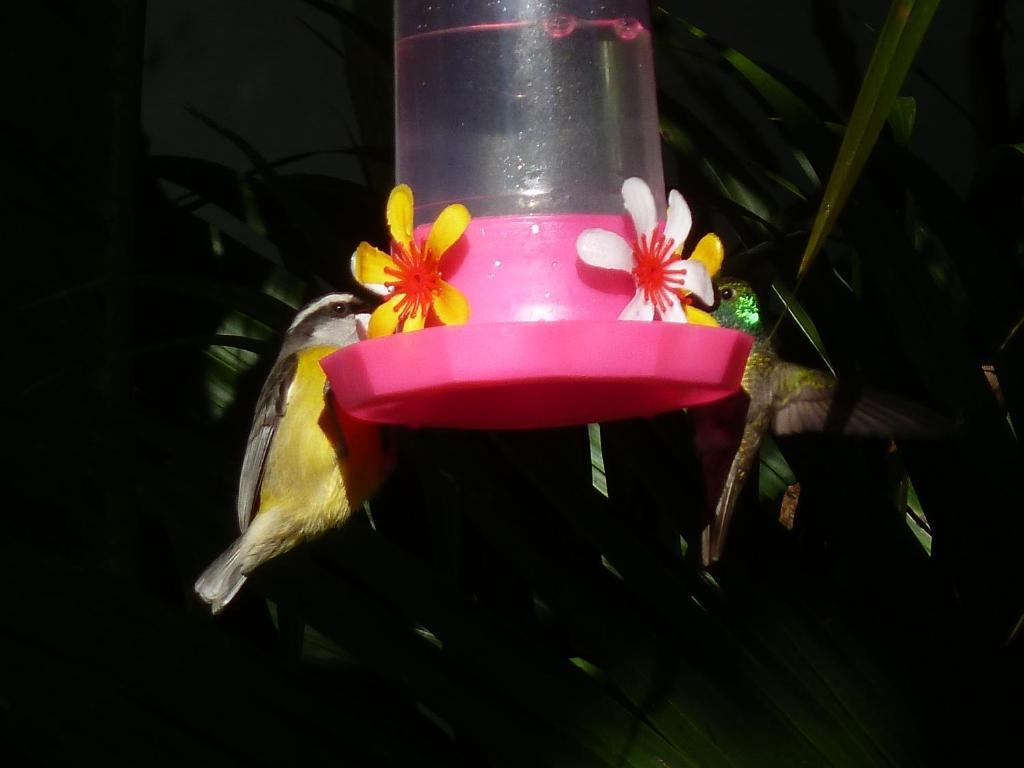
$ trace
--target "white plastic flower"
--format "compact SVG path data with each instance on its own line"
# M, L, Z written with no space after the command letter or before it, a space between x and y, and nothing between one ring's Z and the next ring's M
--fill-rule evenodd
M577 238L577 254L584 263L598 268L620 270L631 273L637 286L636 292L618 318L626 320L653 320L656 314L662 321L717 325L709 314L689 305L688 296L693 295L709 307L714 301L712 278L722 263L722 245L717 236L710 234L703 238L687 260L680 257L692 224L691 212L681 194L675 190L670 191L666 225L659 229L654 199L647 182L634 176L624 182L622 192L625 207L634 222L635 238L631 244L617 234L603 229L586 229Z

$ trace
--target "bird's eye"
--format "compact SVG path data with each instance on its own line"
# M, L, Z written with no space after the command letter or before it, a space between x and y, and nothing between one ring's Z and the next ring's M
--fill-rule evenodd
M733 290L730 288L723 288L720 293L722 300L729 300L733 298L734 294Z
M348 304L340 302L333 304L332 308L335 315L342 317L344 317L350 314L350 308Z

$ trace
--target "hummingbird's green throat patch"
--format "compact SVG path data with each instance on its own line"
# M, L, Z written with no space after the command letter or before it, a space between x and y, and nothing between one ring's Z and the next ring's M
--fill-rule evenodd
M735 307L734 312L741 328L748 331L752 332L760 329L760 319L759 310L756 298L752 294L738 295L735 300Z

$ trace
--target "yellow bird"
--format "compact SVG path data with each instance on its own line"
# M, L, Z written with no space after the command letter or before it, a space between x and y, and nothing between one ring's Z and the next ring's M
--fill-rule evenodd
M286 332L280 352L259 397L240 476L237 510L241 536L205 570L195 583L195 591L217 613L233 598L255 567L303 542L345 522L378 487L392 465L390 452L385 449L380 428L335 411L326 378L319 364L323 356L359 340L356 314L365 309L352 294L338 293L321 297L301 309Z

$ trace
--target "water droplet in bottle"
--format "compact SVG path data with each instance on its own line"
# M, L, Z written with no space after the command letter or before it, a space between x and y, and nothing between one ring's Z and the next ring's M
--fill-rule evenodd
M638 19L631 17L623 17L615 21L614 28L615 32L620 39L627 40L634 40L640 35L644 28L642 24Z
M547 18L544 22L544 28L546 33L551 37L557 39L566 37L572 34L576 27L577 23L576 17L570 14L556 14Z

